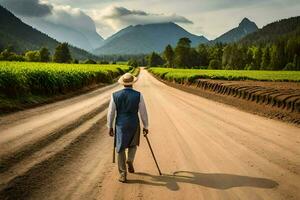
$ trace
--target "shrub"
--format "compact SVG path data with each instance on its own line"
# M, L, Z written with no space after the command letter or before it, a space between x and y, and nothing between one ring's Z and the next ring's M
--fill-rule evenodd
M50 60L50 53L48 49L46 48L42 48L42 50L41 48L39 52L40 54L40 61L43 62L49 62Z
M88 59L83 62L85 64L97 64L97 62L91 59Z
M138 67L138 62L135 60L134 59L130 59L128 62L128 65L135 68Z
M25 53L25 57L26 61L33 62L37 62L41 61L41 59L40 52L38 51L29 51Z
M291 71L297 70L295 64L293 63L287 63L284 69L282 70Z
M109 61L103 60L98 63L100 64L109 64Z
M222 67L221 62L218 60L215 59L211 60L209 64L208 69L221 69Z

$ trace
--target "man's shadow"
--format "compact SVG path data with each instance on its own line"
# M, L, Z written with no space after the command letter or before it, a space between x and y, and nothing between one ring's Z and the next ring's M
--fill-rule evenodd
M224 190L229 189L235 187L253 187L270 189L278 186L278 183L272 180L264 178L253 177L237 175L229 174L204 173L184 171L176 171L172 175L164 174L161 176L153 175L145 173L134 173L141 176L151 177L151 181L139 180L130 180L126 181L130 184L143 184L155 186L163 186L173 191L179 190L179 186L178 183L186 183L201 186L218 189Z

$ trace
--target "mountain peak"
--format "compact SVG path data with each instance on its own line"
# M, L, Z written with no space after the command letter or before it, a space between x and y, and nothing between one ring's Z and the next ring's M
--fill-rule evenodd
M246 17L244 18L243 19L239 24L239 27L249 27L247 26L257 27L255 23L247 18Z
M180 38L185 37L189 38L192 42L193 47L203 43L209 42L206 38L202 36L198 36L190 33L175 23L171 22L165 22L161 23L156 23L136 25L131 28L127 28L120 31L115 34L106 40L106 42L99 48L93 52L97 55L124 54L132 54L130 55L139 54L146 54L150 53L154 51L158 52L162 52L168 44L175 46Z
M235 42L239 40L243 37L250 33L257 31L258 29L257 25L252 21L245 17L239 24L239 26L234 28L220 36L211 42L211 43L215 43L219 42L224 43L230 43Z
M245 16L241 22L241 24L244 23L248 23L252 21L250 20L246 17Z

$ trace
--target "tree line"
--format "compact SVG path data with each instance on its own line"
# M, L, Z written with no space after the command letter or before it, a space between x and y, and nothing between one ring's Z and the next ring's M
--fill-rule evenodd
M108 64L111 62L104 60L96 61L90 58L82 61L78 61L78 60L73 58L70 51L68 43L60 43L60 44L56 46L56 47L54 52L52 56L48 48L44 47L39 50L32 50L26 51L22 54L18 54L14 52L14 50L13 46L10 46L4 49L0 54L0 61L20 61L25 62L23 61L32 62L45 62L66 63L78 63L80 62L84 64ZM116 62L111 63L115 65Z
M39 50L32 50L24 52L24 54L18 54L13 51L13 47L11 46L3 50L0 54L0 60L13 61L18 61L39 62L48 62L65 63L69 63L76 62L76 60L73 60L67 43L62 43L56 46L53 56L51 56L51 54L48 48L44 47Z
M153 67L160 66L174 68L191 68L214 69L239 70L300 70L300 37L290 37L288 38L281 38L272 43L250 44L241 43L223 44L218 44L212 45L206 44L202 44L195 48L191 48L191 41L187 38L181 38L175 47L167 45L164 51L160 54L153 52L147 56L148 66Z

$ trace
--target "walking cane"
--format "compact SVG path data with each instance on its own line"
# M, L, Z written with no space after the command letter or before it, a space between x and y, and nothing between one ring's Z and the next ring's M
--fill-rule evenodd
M157 161L153 152L153 150L150 143L148 138L147 135L146 133L145 135L145 131L143 131L144 133L144 137L145 137L149 147L154 160L160 176L161 175L162 175L161 171L158 165Z
M113 157L112 162L115 163L115 154L116 140L116 135L114 135L114 139L113 152Z

